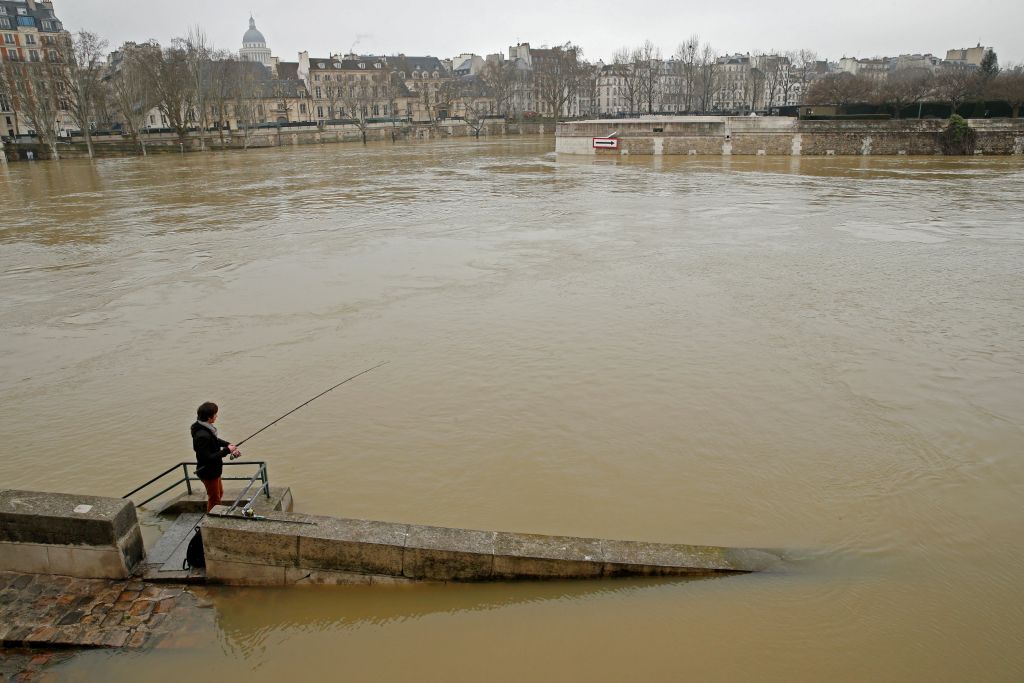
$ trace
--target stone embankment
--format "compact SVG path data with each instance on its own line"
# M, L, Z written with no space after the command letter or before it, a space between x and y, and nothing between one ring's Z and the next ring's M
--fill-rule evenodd
M237 150L261 148L293 148L303 146L363 141L362 133L357 126L350 124L329 125L321 129L313 124L307 126L272 127L251 129L248 133L232 130L222 138L218 132L207 133L205 144L207 150L215 151L229 149ZM367 141L424 141L473 136L477 132L463 121L453 120L432 125L420 124L409 125L371 124L366 129ZM202 145L197 134L193 133L183 142L174 133L154 133L142 135L149 155L201 151ZM480 136L484 137L550 134L555 131L552 123L518 123L496 120L486 122L480 130ZM93 141L96 158L137 156L140 150L129 137L115 136L96 136ZM50 148L38 143L7 143L3 149L9 161L28 160L30 151L33 159L50 159ZM65 141L58 144L58 152L63 159L88 158L87 150L83 139L76 137L69 143Z
M777 555L755 549L668 544L474 530L275 512L272 520L217 516L227 508L217 508L202 522L207 581L234 585L377 584L555 579L595 579L632 576L691 577L769 570L781 563Z
M611 156L624 155L707 155L794 156L937 155L943 153L940 136L948 124L942 120L801 120L785 117L732 117L716 116L666 117L653 116L634 119L612 119L561 123L556 130L556 153L564 154ZM974 154L997 155L1024 154L1024 119L970 119L969 124L976 134ZM594 138L614 139L607 147L595 146Z
M134 505L127 500L94 496L12 490L0 490L0 571L52 574L86 578L128 578L144 556L143 541Z

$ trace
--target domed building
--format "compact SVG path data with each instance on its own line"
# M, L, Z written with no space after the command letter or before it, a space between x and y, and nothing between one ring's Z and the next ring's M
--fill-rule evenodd
M269 68L273 67L271 52L267 46L265 37L256 27L254 18L250 17L249 24L249 28L245 33L243 37L243 45L239 52L240 58L244 61L258 62Z

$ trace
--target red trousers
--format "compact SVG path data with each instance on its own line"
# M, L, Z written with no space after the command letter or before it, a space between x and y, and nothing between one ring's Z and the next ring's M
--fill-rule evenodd
M213 507L221 503L223 496L223 486L222 479L218 477L217 479L209 480L201 480L206 490L208 498L207 505L207 512L211 511Z

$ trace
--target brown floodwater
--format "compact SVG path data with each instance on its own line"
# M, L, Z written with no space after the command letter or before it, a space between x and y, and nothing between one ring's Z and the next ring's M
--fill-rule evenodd
M472 528L780 549L786 560L777 572L720 579L213 591L210 626L194 630L178 649L83 654L58 667L69 680L178 680L199 675L256 680L916 680L1024 681L1024 161L1020 158L555 158L550 137L332 146L118 160L15 164L0 170L0 374L1 486L118 496L191 453L188 427L201 400L219 402L221 434L239 439L343 378L386 359L391 363L325 396L245 444L246 458L267 460L271 483L288 485L303 512Z

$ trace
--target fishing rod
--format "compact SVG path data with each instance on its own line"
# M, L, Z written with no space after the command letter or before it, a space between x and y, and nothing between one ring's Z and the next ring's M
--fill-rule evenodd
M244 439L238 442L235 447L240 446L257 435L313 401L346 383L361 376L390 362L391 361L385 361L356 374L338 383L322 392L281 416Z

